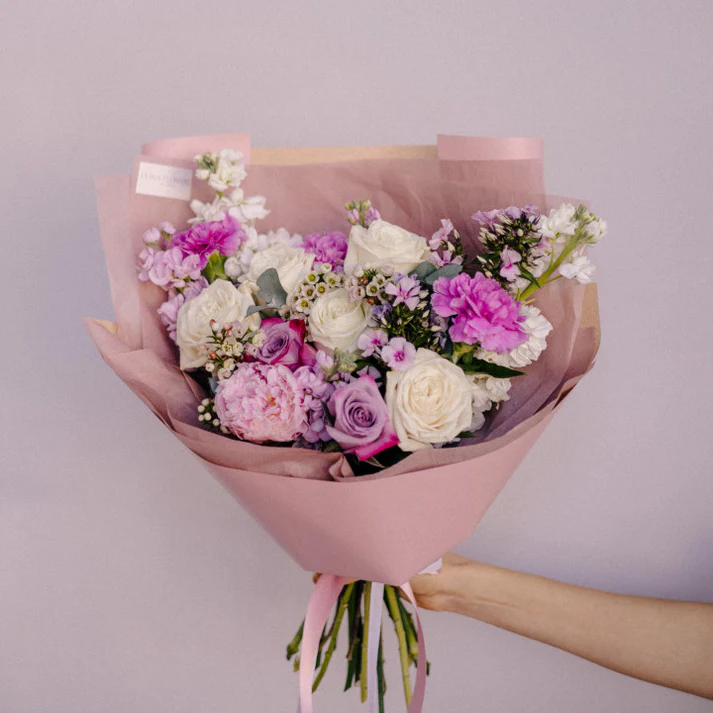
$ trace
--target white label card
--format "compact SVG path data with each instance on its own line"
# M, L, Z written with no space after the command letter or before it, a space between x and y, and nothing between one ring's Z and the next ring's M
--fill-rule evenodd
M145 162L140 162L139 165L136 186L136 193L146 195L189 201L191 197L192 169Z

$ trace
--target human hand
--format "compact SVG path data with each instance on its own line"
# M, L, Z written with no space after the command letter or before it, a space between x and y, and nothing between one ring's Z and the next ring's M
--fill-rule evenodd
M441 570L436 574L420 574L409 580L419 607L433 611L446 611L462 576L464 567L472 561L452 553L448 553L443 556ZM316 583L321 575L317 572L312 580ZM352 579L347 579L345 585L358 580ZM404 593L400 591L402 598Z

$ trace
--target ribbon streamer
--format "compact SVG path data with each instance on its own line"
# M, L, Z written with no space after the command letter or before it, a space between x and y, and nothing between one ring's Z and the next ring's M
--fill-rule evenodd
M322 575L315 586L308 604L305 620L301 650L299 680L300 696L297 711L301 713L313 713L312 690L320 637L332 610L346 581L346 578L333 575Z
M307 608L301 648L299 681L300 695L296 713L313 713L313 703L312 688L315 672L316 658L321 634L346 582L346 578L333 575L322 575L315 586ZM367 647L367 700L369 713L378 713L378 679L377 675L378 651L382 623L384 584L372 582L369 605L369 637ZM399 586L413 607L417 626L418 652L418 662L416 668L416 680L408 713L421 713L425 696L426 674L426 657L425 642L415 597L409 582ZM423 570L420 574L437 574L443 565L440 559Z

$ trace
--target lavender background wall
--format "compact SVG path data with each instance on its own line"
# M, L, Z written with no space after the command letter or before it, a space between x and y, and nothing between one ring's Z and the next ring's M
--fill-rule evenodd
M611 225L611 235L596 251L604 337L597 369L583 382L469 540L458 549L464 555L588 586L658 596L713 601L713 479L711 475L711 224L713 107L711 97L713 6L708 0L604 2L318 2L43 2L5 7L0 46L4 271L2 279L2 406L0 494L0 712L5 713L214 713L294 710L297 683L281 653L302 615L311 583L107 369L81 327L82 315L112 316L93 200L92 175L127 171L139 145L156 137L251 130L254 145L300 145L430 143L437 132L545 137L549 190L589 198ZM425 613L432 666L427 711L693 713L712 709L709 702L626 678L561 652L472 621ZM341 663L316 699L320 711L362 711L354 695L340 694ZM402 710L396 661L391 658L389 711Z

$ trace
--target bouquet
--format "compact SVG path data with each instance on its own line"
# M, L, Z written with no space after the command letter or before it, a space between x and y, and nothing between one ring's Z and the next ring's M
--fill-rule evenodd
M306 568L328 573L318 583L305 620L286 650L301 673L301 707L306 712L334 654L341 628L348 632L346 689L356 685L372 710L383 710L385 682L381 625L382 606L392 620L399 645L401 678L409 710L420 710L428 667L420 624L398 594L413 598L405 581L428 565L437 572L437 558L469 533L568 390L591 365L598 343L597 323L583 327L584 296L593 271L587 251L603 237L607 227L584 203L556 202L533 189L532 158L509 158L510 173L483 187L483 171L503 170L502 159L467 160L468 140L443 138L441 150L457 154L445 160L419 149L407 158L371 158L329 153L329 163L265 152L263 166L248 164L244 137L196 138L193 175L184 159L191 142L158 145L159 154L179 146L181 161L165 156L137 162L133 183L100 187L100 213L119 320L118 329L89 322L91 334L112 367ZM445 536L411 535L393 504L415 516L436 490L449 494L431 501ZM130 260L133 264L132 300L126 304ZM410 666L417 666L416 692L412 695ZM375 531L370 539L355 535L367 526ZM420 504L411 511L408 496L416 494ZM492 205L501 196L520 200Z

